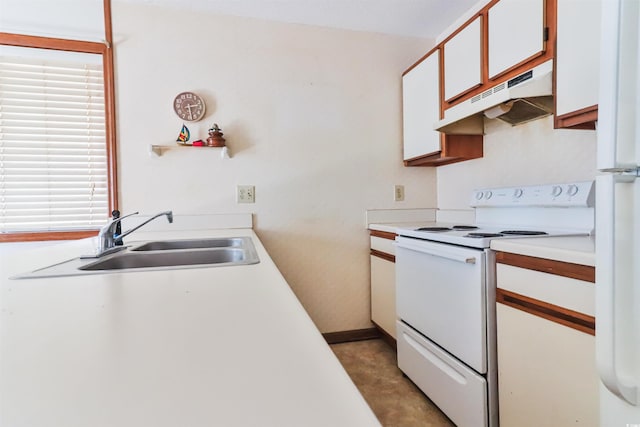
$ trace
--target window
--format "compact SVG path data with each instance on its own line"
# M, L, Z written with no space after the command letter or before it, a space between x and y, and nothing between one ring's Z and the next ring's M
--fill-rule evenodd
M113 101L113 76L110 58L104 54L109 51L105 44L26 36L6 35L0 34L0 241L37 240L83 237L94 234L107 219L115 204L114 120L111 106Z

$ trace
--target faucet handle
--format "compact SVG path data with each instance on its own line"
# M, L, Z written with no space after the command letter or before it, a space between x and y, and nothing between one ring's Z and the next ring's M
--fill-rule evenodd
M122 233L121 227L121 223L122 222L118 221L115 227L114 233L114 237ZM119 210L118 209L114 209L111 213L114 220L119 218L121 214ZM120 240L115 242L116 247L117 246L123 246L124 244L122 240Z
M138 211L122 216L120 216L120 211L116 210L115 209L112 213L113 217L112 218L112 222L119 222L123 219L131 216L139 214L139 212Z
M113 217L108 221L108 223L103 226L100 233L101 235L108 234L112 236L116 234L116 229L120 224L121 220L127 217L138 214L140 212L136 212L122 216L119 215L119 211L115 210L112 213Z

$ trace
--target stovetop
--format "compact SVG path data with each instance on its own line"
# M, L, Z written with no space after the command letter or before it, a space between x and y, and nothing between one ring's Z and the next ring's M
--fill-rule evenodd
M475 209L475 224L461 224L436 222L426 227L397 229L399 235L475 248L489 248L492 239L533 237L571 236L588 235L592 232L594 223L594 200L595 194L593 181L585 181L559 184L481 189L474 190L471 196L470 206Z
M589 231L577 229L558 229L547 227L524 227L509 225L500 226L493 224L466 224L444 223L433 223L426 227L414 228L401 228L397 230L397 235L415 238L476 248L489 248L492 239L566 236L589 235Z

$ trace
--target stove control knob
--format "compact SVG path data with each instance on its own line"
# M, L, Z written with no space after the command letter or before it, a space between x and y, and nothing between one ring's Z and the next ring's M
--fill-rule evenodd
M487 200L491 198L493 194L491 191L486 191L484 195Z
M523 190L520 188L516 188L513 193L513 197L517 199L523 196Z
M572 184L568 186L568 192L569 196L574 196L578 193L579 189L578 185Z
M481 200L483 197L483 192L479 191L477 193L476 191L475 198L477 200Z
M562 187L557 185L556 185L552 187L552 191L551 193L553 197L559 197L562 192Z

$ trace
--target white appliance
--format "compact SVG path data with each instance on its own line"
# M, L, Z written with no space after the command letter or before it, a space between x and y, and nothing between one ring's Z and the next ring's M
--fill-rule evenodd
M640 185L638 181L640 160L640 62L639 48L640 2L636 0L603 0L599 109L598 113L597 178L596 217L596 350L598 370L601 378L600 407L601 427L640 427Z
M589 235L593 229L593 182L474 190L470 205L476 209L476 225L438 223L416 229L398 229L396 241L396 294L398 367L459 427L496 427L498 422L495 298L495 255L489 248L492 239L573 235Z

